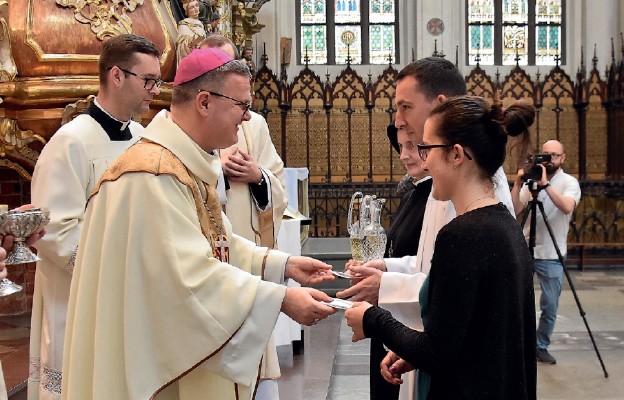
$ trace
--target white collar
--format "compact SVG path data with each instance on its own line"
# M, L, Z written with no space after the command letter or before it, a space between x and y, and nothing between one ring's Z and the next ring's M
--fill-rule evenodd
M122 124L120 130L121 131L125 130L128 125L132 122L132 117L126 121L125 122L118 119L113 116L105 109L103 107L98 101L96 96L96 98L94 98L93 103L103 112L111 118L116 121Z

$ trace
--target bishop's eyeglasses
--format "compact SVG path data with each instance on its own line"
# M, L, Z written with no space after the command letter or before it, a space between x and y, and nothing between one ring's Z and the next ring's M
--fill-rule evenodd
M214 96L224 98L230 100L243 111L243 115L244 115L251 109L252 105L253 104L249 101L250 102L245 102L231 97L217 92L215 92L208 90L199 89L198 92L206 92Z

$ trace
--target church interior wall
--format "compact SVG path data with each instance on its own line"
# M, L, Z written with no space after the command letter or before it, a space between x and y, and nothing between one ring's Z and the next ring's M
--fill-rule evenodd
M466 10L464 2L455 0L424 0L420 1L398 0L400 36L399 38L400 62L394 64L400 69L412 60L412 53L416 59L431 55L435 50L435 41L437 38L437 50L454 62L457 50L459 70L467 75L473 66L466 64L465 20ZM611 37L615 42L615 47L619 48L620 36L624 29L624 0L604 0L600 1L576 0L567 0L565 5L566 15L566 62L561 67L572 75L581 65L581 46L584 50L583 61L585 65L590 64L595 45L599 70L604 72L611 60ZM302 66L297 63L295 47L296 39L295 0L273 0L263 5L258 14L258 18L265 26L253 39L257 64L259 64L264 45L269 58L268 65L273 71L279 71L280 65L279 38L284 37L293 38L293 49L287 71L290 76L295 75ZM440 18L444 23L444 33L434 38L424 29L431 18ZM310 69L323 76L328 70L331 75L337 75L344 66L311 65ZM375 76L382 72L384 66L365 65L352 67L363 75L371 71ZM514 66L481 66L485 71L492 75L498 70L503 75ZM534 74L541 68L537 66L525 66L527 72ZM284 18L285 14L293 17Z

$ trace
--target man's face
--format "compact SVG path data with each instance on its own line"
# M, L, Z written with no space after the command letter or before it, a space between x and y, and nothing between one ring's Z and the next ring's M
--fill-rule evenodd
M228 74L218 93L229 98L216 95L210 95L210 112L206 122L208 125L206 141L208 145L205 150L223 149L231 146L238 141L238 128L241 123L250 119L251 116L246 105L251 103L249 79L242 75L234 74Z
M565 156L564 152L563 147L559 142L553 140L545 143L542 147L542 153L547 153L551 155L551 162L545 165L547 175L552 176L560 169L562 165L565 160Z
M155 85L150 89L145 89L146 79L158 79L161 77L160 66L158 58L152 55L140 53L134 55L135 64L128 70L137 75L126 74L118 93L119 101L131 116L140 121L141 115L145 114L149 109L150 104L154 97L160 93L159 88Z
M418 88L416 79L408 75L397 83L395 99L397 110L395 117L395 125L398 130L398 137L408 138L415 145L423 142L423 132L425 122L430 113L439 103L437 98L432 101L428 101L424 95ZM409 172L407 173L416 178L428 175L422 169L419 161L417 167L415 163L412 167L413 171L416 175ZM403 154L401 157L403 161Z

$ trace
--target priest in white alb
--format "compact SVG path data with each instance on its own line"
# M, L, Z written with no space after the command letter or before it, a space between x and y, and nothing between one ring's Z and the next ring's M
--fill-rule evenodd
M30 346L30 367L28 383L28 399L33 400L56 400L61 398L63 349L68 299L87 200L98 180L115 158L136 141L143 127L133 120L148 111L150 102L160 91L161 77L158 49L147 39L134 35L120 35L105 41L98 63L100 85L98 95L90 104L86 111L61 127L47 143L36 163L31 186L32 202L40 207L47 207L50 211L50 221L46 229L47 233L35 246L41 259L36 268L31 321Z

